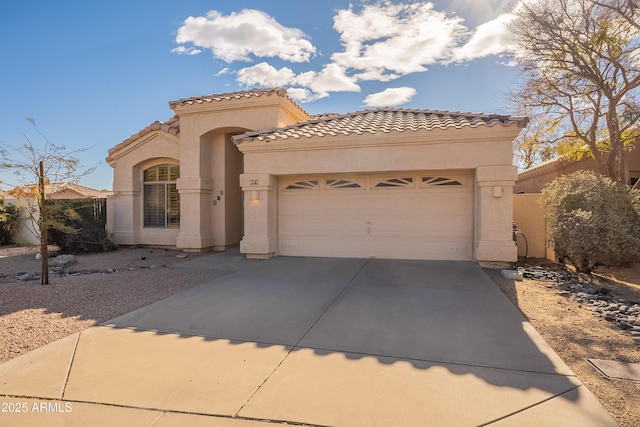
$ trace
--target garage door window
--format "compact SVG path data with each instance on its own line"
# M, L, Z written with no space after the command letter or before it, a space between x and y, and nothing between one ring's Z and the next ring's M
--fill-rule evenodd
M319 184L319 180L309 180L305 181L299 181L291 184L284 188L287 190L310 190L317 189Z
M176 181L179 177L179 165L158 165L144 171L144 227L177 227L180 223L180 200L176 185Z
M400 187L409 188L413 187L413 178L409 177L405 177L403 178L392 178L379 182L375 186L375 188L396 188Z
M327 188L332 189L336 189L359 188L364 188L361 184L349 180L341 179L338 180L334 179L329 179L325 181Z
M422 187L439 186L462 186L463 184L459 181L451 178L443 177L438 177L428 176L421 178Z

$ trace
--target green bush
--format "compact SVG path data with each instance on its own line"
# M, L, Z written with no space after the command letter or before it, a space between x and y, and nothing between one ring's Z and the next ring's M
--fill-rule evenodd
M580 272L589 273L598 265L611 266L629 264L640 260L640 197L635 191L631 191L625 186L614 182L608 178L589 171L580 171L557 179L543 188L543 196L546 207L546 216L550 229L550 236L553 241L557 255L568 261Z
M103 222L96 217L94 200L88 199L84 200L52 200L47 202L47 207L49 220L48 235L48 243L57 245L63 253L73 254L104 252L116 249L115 245L108 235Z
M0 198L0 245L4 245L14 243L14 238L18 230L21 223L20 208L12 205L6 204L4 200Z

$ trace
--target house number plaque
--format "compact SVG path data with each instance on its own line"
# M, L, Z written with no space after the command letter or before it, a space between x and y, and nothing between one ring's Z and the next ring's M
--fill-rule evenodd
M250 180L249 183L251 185L258 185L259 183L260 182L256 179L254 180Z

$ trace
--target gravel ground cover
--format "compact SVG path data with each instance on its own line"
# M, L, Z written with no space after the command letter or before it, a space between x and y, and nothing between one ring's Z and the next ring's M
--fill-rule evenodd
M0 363L79 331L101 323L189 288L223 275L224 271L174 268L178 263L193 259L202 254L184 254L180 251L144 248L125 248L110 252L77 256L79 263L67 269L83 273L76 276L57 277L51 276L50 285L42 286L39 281L22 281L11 278L0 278ZM35 259L38 248L0 247L0 276L10 276L22 272L40 272L41 261ZM96 269L102 271L109 269L117 271L113 273L85 273Z
M640 346L628 330L621 329L617 322L605 319L601 313L597 313L585 304L565 279L559 282L525 279L521 281L506 280L498 269L484 269L489 276L524 315L560 357L580 379L622 427L640 427L640 382L610 379L599 373L586 359L597 359L636 363L640 361ZM557 272L562 276L573 275L575 279L571 282L581 281L584 288L598 289L601 293L631 301L640 302L640 286L636 283L626 282L620 279L634 280L640 277L640 267L612 269L602 269L595 278L577 276L562 266L544 261L534 260L531 265L537 264L548 270Z

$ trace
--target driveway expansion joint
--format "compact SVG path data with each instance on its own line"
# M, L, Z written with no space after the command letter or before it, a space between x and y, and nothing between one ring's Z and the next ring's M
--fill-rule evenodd
M64 399L64 394L65 396L66 389L71 373L71 372L75 358L80 339L83 332L84 331L80 331L76 340L73 351L70 363L67 372L62 390L61 397L61 399Z
M235 414L236 417L251 400L262 387L273 375L280 367L288 357L299 345L302 341L315 326L319 321L335 303L344 293L348 287L352 284L355 279L363 270L369 262L368 258L353 276L349 280L342 289L331 301L323 311L319 314L317 318L312 324L285 355L282 359L265 378L249 397L240 407Z
M503 420L504 420L538 406L569 393L578 389L585 386L581 384L574 387L561 393L551 396L538 402L506 415L496 419L480 425L477 427L483 427L491 425Z

